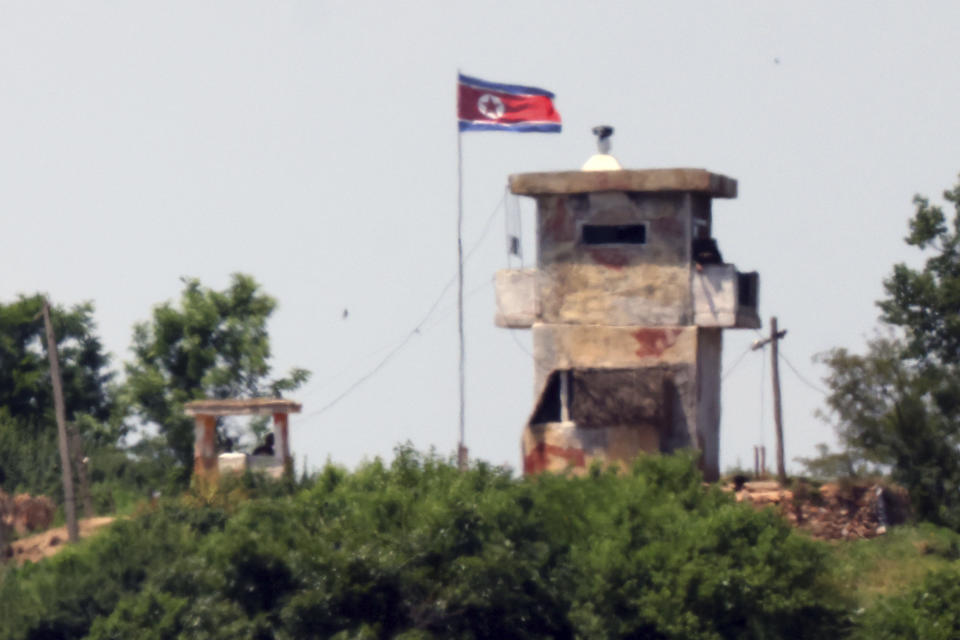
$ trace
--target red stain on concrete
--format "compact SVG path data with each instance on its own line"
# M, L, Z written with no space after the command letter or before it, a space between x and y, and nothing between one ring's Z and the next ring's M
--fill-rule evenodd
M664 351L675 344L679 336L683 332L683 328L644 328L631 333L638 343L638 348L635 354L639 357L658 357L662 355Z
M628 257L624 251L616 249L595 249L587 251L592 259L597 263L616 270L622 270L624 266L628 263Z
M566 199L562 197L557 199L555 209L548 211L545 217L543 228L544 235L549 238L555 241L573 241L575 236L575 226L573 222L573 217L566 207Z
M581 449L562 447L539 442L524 458L524 474L531 474L538 473L549 469L551 459L559 458L566 461L568 465L576 467L586 467L585 452Z

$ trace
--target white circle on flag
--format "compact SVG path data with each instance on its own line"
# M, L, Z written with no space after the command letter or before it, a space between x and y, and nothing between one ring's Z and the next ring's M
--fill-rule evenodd
M479 112L485 117L496 120L502 117L505 111L505 107L503 103L498 97L491 94L483 94L479 99L477 105Z

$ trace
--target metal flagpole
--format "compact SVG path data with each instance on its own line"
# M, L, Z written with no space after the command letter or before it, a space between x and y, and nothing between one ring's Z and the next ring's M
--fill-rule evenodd
M464 470L467 465L467 449L465 445L465 350L464 327L463 286L463 268L464 264L463 253L462 227L463 221L463 187L462 132L459 128L459 115L460 111L459 98L459 79L460 73L458 69L457 88L458 132L457 143L458 163L457 167L458 179L458 207L457 230L458 265L458 297L459 367L459 439L457 456L459 469Z

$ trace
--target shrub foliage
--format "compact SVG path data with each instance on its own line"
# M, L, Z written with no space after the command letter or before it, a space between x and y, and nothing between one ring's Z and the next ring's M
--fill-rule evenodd
M469 638L797 638L843 636L847 607L828 582L828 548L793 532L778 516L739 505L717 489L704 489L689 456L643 458L628 472L595 471L583 478L548 475L516 480L508 472L479 463L465 473L437 457L402 448L391 465L375 461L352 473L330 466L298 488L235 487L218 498L172 499L139 516L116 523L108 532L42 563L10 571L0 586L0 638L388 638L464 637Z

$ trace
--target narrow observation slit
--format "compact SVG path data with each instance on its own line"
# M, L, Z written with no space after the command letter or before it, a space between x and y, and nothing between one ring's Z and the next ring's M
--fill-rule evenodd
M628 244L646 244L646 225L640 224L638 225L583 225L582 230L582 242L587 245Z
M745 307L757 308L759 278L757 272L751 272L745 273L737 272L737 290L738 288L737 298L738 304Z

